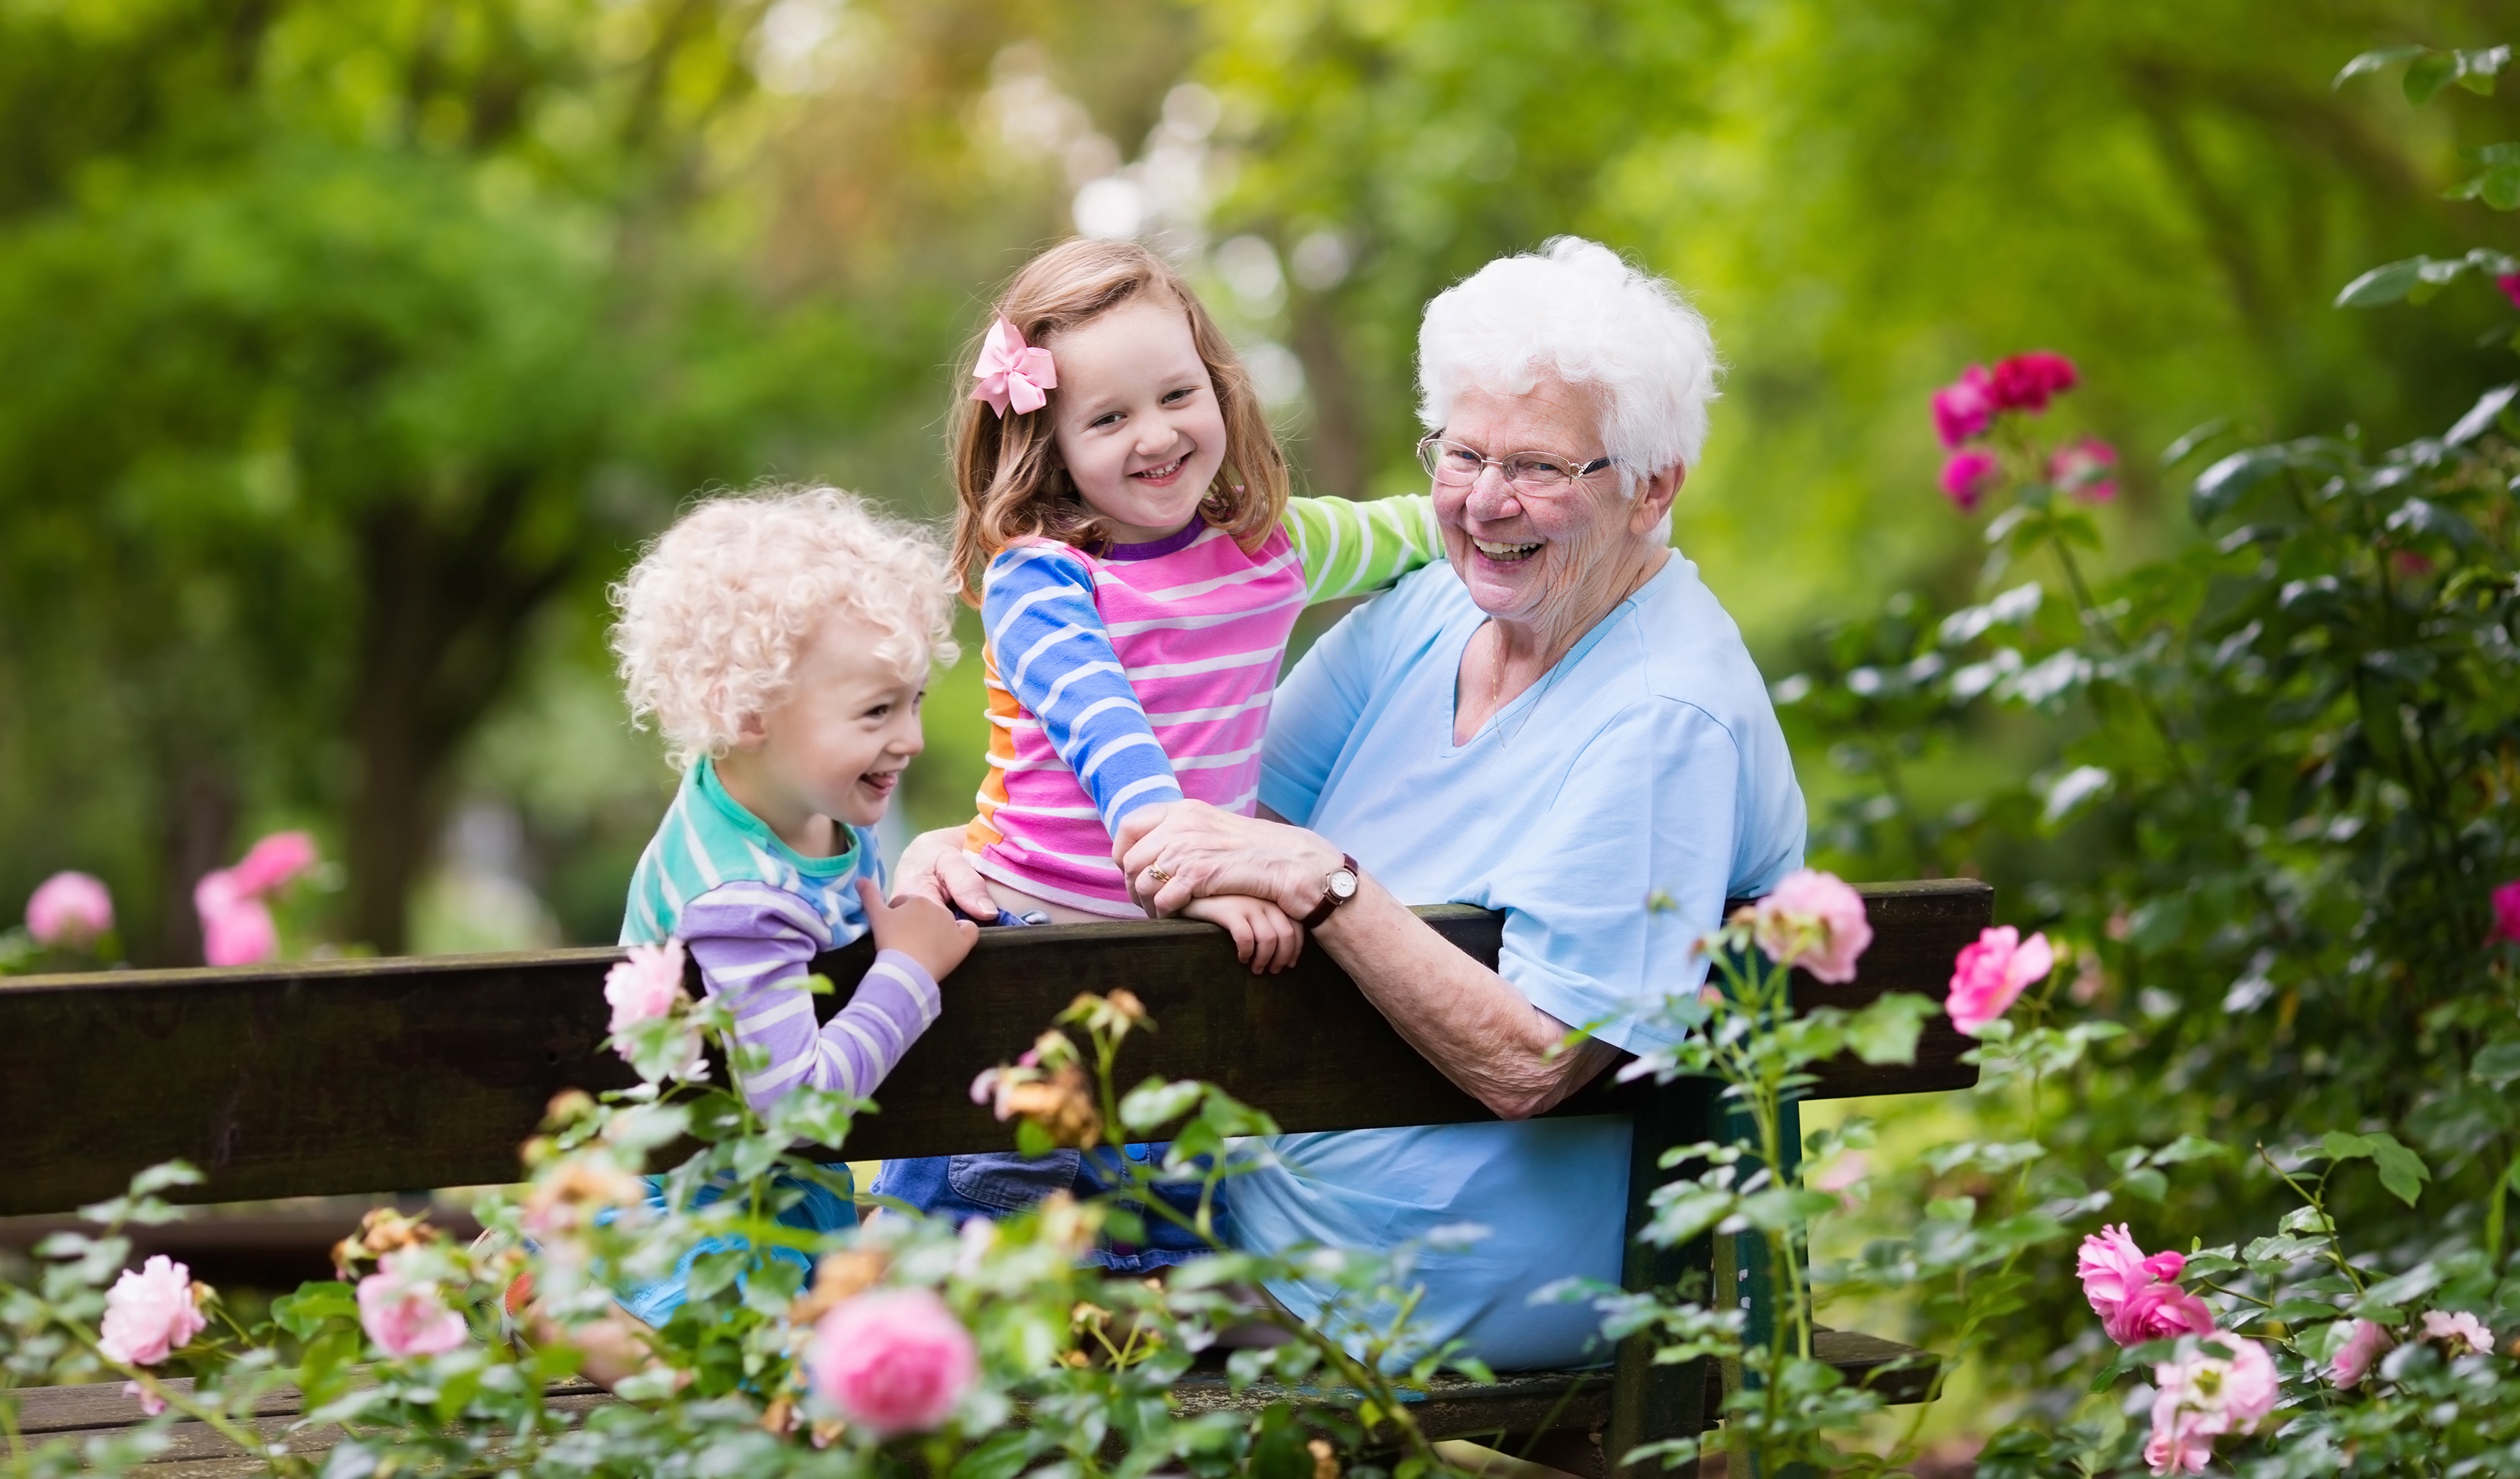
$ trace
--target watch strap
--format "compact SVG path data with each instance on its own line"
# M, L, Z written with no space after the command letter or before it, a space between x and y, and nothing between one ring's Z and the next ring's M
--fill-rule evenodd
M1328 887L1326 874L1324 899L1299 922L1308 930L1317 928L1328 919L1335 910L1354 897L1354 891L1343 897ZM1361 882L1362 871L1352 856L1342 854L1340 867Z

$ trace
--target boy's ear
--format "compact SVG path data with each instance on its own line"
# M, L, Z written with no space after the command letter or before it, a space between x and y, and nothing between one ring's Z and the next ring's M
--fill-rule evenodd
M740 748L751 748L759 745L766 737L766 728L761 715L756 712L747 712L739 718L736 725L736 745Z

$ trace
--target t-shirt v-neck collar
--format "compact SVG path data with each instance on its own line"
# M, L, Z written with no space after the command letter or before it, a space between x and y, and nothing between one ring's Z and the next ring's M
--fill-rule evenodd
M1455 743L1460 706L1461 671L1468 644L1490 619L1473 605L1472 613L1476 618L1458 644L1447 644L1452 653L1451 680L1447 688L1448 700L1442 707L1444 748L1441 752L1447 759L1467 753L1488 737L1499 732L1506 721L1536 705L1560 678L1576 667L1598 643L1680 562L1666 559L1664 565L1599 619L1529 688L1505 704L1465 740Z

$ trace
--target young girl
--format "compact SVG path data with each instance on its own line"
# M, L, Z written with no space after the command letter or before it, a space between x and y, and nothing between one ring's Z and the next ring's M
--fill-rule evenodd
M1143 918L1113 857L1112 835L1130 811L1193 797L1247 814L1256 804L1262 736L1286 639L1305 605L1377 588L1443 555L1430 499L1288 499L1286 470L1244 367L1186 283L1162 258L1135 244L1075 240L1043 253L1017 274L998 302L955 437L956 569L986 561L981 593L992 748L966 847L1014 914L1066 921ZM1019 1208L1058 1186L1097 1192L1112 1179L1070 1149L1035 1161L1005 1153L887 1162L876 1190L957 1220ZM1303 932L1270 901L1228 895L1199 901L1186 913L1224 925L1254 971L1293 964ZM1150 1216L1147 1247L1106 1249L1097 1260L1119 1272L1146 1272L1204 1252L1197 1240Z
M955 440L957 569L987 560L980 595L991 725L990 770L966 838L975 868L1050 919L1142 919L1113 856L1111 837L1130 811L1191 797L1245 813L1256 803L1261 737L1287 637L1304 605L1380 587L1443 554L1428 496L1372 502L1287 497L1287 471L1244 367L1186 283L1159 255L1132 243L1077 240L1044 252L1019 273L998 302ZM1302 934L1271 902L1229 895L1200 901L1186 913L1226 926L1254 971L1292 964Z
M732 1007L738 1043L767 1058L740 1086L757 1108L801 1086L868 1097L941 1009L937 982L964 960L977 931L922 899L885 906L874 833L905 765L924 747L919 710L931 662L954 658L950 628L954 588L930 535L874 513L851 494L816 487L717 498L700 504L652 544L612 595L621 614L612 634L633 717L655 719L683 771L682 785L633 874L621 935L624 945L682 939L711 995ZM880 950L850 1001L818 1030L807 979L812 957L872 931ZM856 1224L845 1164L830 1164L831 1185L781 1184L796 1199L779 1221L824 1232ZM672 1276L622 1293L623 1307L649 1324L662 1324L682 1303L693 1249Z

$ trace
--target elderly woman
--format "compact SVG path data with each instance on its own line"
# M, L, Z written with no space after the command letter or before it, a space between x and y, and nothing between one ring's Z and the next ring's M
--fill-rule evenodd
M1484 1239L1421 1256L1423 1331L1432 1343L1454 1338L1503 1369L1581 1365L1605 1358L1597 1316L1580 1305L1529 1303L1534 1288L1564 1276L1618 1278L1630 1132L1620 1117L1532 1119L1595 1078L1616 1054L1661 1044L1642 1000L1695 980L1690 942L1716 922L1726 897L1762 894L1801 860L1805 810L1766 690L1732 619L1668 539L1670 507L1702 444L1717 367L1705 323L1669 285L1637 272L1600 245L1561 238L1539 253L1496 260L1429 304L1419 336L1422 446L1449 555L1347 617L1311 650L1277 692L1257 819L1189 802L1137 814L1117 841L1132 883L1158 914L1215 892L1265 896L1299 919L1410 1043L1503 1123L1285 1137L1274 1167L1231 1184L1238 1242L1386 1247L1452 1224L1484 1225ZM1505 911L1501 963L1491 971L1448 944L1405 906L1448 900ZM1317 1291L1295 1284L1271 1291L1302 1315L1320 1308ZM977 894L947 863L946 887ZM1657 891L1679 907L1648 910Z

